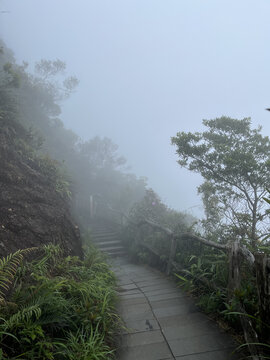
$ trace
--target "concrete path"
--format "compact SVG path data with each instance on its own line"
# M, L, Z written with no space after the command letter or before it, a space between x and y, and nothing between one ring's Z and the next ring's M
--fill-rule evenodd
M205 315L198 311L192 300L181 291L173 281L158 271L142 265L134 265L119 259L114 261L114 270L118 278L120 300L119 311L127 329L123 331L118 357L119 360L169 360L173 359L190 360L222 360L237 359L231 354L236 345L228 335L220 330L216 324Z

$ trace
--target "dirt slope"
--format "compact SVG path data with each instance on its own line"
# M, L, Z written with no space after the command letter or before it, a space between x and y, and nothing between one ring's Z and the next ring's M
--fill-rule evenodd
M67 253L75 254L80 256L82 252L79 232L70 215L68 201L60 193L56 191L56 184L53 170L48 172L49 167L32 155L31 150L27 145L27 132L17 124L8 123L1 118L0 121L0 256L3 256L18 249L41 245L52 242L62 244Z

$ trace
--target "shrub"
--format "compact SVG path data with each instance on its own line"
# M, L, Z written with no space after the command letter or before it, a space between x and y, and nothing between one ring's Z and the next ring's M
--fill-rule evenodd
M84 260L81 260L77 257L63 257L61 247L49 244L43 248L42 256L31 262L20 263L18 270L11 266L11 274L14 278L13 288L6 301L1 303L0 310L0 343L2 350L0 359L71 359L113 359L113 337L118 324L118 318L114 309L116 297L114 289L115 279L101 255L92 248L86 252ZM11 285L11 279L7 275L8 284ZM15 258L11 254L10 259Z

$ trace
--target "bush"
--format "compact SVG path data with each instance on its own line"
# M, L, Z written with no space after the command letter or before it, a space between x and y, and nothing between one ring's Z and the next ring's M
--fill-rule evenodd
M118 325L118 318L115 312L114 307L116 296L114 289L115 282L114 275L109 269L102 256L92 248L88 249L83 260L76 257L63 257L61 247L53 245L48 245L43 247L42 255L39 259L21 264L16 273L12 291L1 303L0 310L0 342L2 350L0 354L0 359L60 359L75 359L100 360L113 358L113 337Z

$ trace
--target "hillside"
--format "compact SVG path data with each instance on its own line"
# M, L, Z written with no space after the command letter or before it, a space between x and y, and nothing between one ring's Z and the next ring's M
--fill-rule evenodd
M0 176L0 235L1 239L0 248L0 256L3 256L20 248L24 248L43 245L51 242L62 245L66 252L76 255L82 255L79 231L71 218L69 211L68 200L64 193L57 191L57 168L53 161L48 158L41 158L35 157L30 147L27 143L29 134L20 125L3 116L0 121L1 125L0 132L0 165L1 169Z

